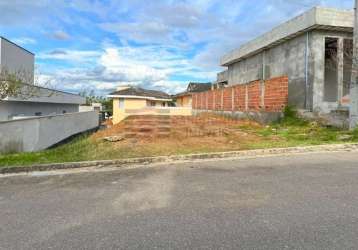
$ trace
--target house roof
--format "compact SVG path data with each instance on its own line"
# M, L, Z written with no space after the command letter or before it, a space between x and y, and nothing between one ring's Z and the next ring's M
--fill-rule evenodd
M354 14L353 10L341 10L329 8L316 7L276 27L269 32L264 34L253 40L230 52L222 57L220 62L221 66L227 66L261 52L307 32L313 30L318 29L323 30L353 32Z
M160 99L171 100L171 96L166 93L161 91L151 90L149 90L137 87L130 87L125 89L113 92L109 94L109 97L117 97L121 96L128 97L140 97L145 98Z
M183 96L190 95L193 93L204 92L210 90L212 85L211 83L206 83L190 82L188 85L187 90L184 92L179 93L173 96L175 97L179 97Z

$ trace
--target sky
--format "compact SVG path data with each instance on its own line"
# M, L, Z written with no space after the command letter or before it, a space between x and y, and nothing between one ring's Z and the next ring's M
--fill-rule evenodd
M345 9L353 9L353 0L175 0L20 0L0 0L0 34L36 54L36 83L49 86L60 90L76 93L83 91L93 91L98 95L106 95L121 85L134 85L150 89L162 90L169 93L176 93L184 90L189 82L208 82L215 81L217 73L223 70L219 65L220 57L244 43L268 31L277 25L317 5Z

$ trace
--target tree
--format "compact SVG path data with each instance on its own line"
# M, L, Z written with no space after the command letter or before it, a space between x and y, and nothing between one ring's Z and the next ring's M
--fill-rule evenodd
M108 112L111 113L113 112L113 103L111 99L103 97L104 96L96 96L94 90L90 90L89 93L87 90L84 90L80 91L79 95L86 98L86 105L92 105L92 103L101 103L103 107L103 110Z
M35 97L49 97L54 94L54 90L48 89L45 91L41 91L40 87L36 84L29 84L23 82L31 82L27 79L30 79L29 74L21 71L15 72L17 73L12 73L5 69L0 69L0 102L6 98L10 97L13 98L19 98L24 100ZM41 85L45 86L49 85L50 81L45 82L45 83Z

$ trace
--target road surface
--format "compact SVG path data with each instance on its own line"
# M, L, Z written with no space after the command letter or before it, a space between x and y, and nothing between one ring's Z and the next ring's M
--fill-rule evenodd
M0 177L0 249L356 249L358 245L358 152L351 153L335 153L272 157L242 160L228 160L187 163L102 171L85 171L40 173L7 177Z

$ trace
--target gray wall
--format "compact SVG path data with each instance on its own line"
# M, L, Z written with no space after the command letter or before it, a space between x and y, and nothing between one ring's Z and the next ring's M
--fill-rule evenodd
M7 70L12 73L17 74L25 83L32 84L34 83L34 55L18 46L7 40L0 37L0 67Z
M340 67L338 74L339 83L338 98L338 102L324 102L324 91L325 59L325 37L334 37L339 38L342 43L344 38L352 38L352 33L346 32L322 31L313 31L311 37L313 45L310 52L313 59L312 65L313 72L312 85L313 85L312 89L313 95L312 99L313 105L313 111L323 113L327 113L338 108L340 105L340 101L343 94L343 62L339 62ZM341 59L338 60L343 60L343 56L337 56ZM343 54L340 49L338 53Z
M99 124L98 112L93 111L91 112L84 112L69 114L26 119L6 122L0 122L0 152L19 152L23 151L27 152L43 150L73 135L96 128Z
M79 111L79 104L71 104L49 103L23 102L9 101L0 101L0 121L6 121L10 119L14 116L35 116L35 113L40 112L42 113L42 116L58 114L63 114L63 110L67 113L74 113Z

